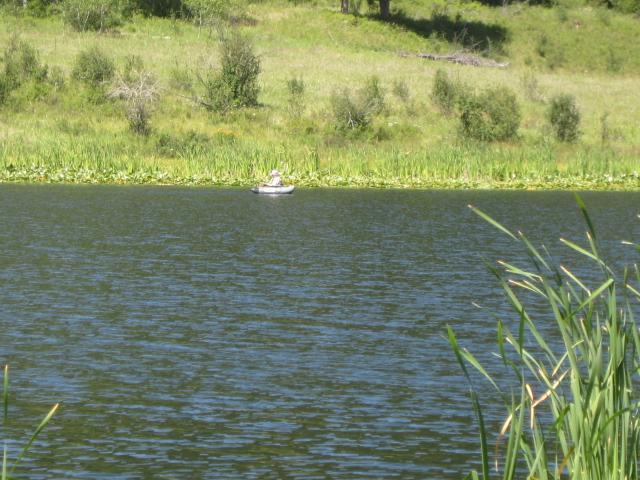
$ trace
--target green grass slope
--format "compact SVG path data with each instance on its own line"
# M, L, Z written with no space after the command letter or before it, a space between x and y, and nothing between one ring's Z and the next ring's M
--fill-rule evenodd
M238 27L252 40L261 60L259 107L222 114L208 112L191 99L200 93L199 76L206 68L218 66L219 35L182 20L135 17L115 31L103 34L74 32L57 17L41 19L3 14L0 20L0 46L6 46L15 33L38 49L41 60L65 78L64 86L26 84L13 92L0 110L0 180L30 181L135 182L247 185L263 178L270 168L281 168L290 179L300 185L551 188L639 188L640 182L640 45L636 39L640 26L639 18L592 7L552 8L522 6L490 7L479 4L392 0L392 21L384 23L364 9L358 16L338 13L339 2L319 1L308 3L265 1L248 6L248 20ZM152 112L152 134L143 137L129 131L122 102L115 100L94 101L82 85L69 78L78 52L96 44L110 54L122 70L127 56L138 55L158 80L161 95ZM502 84L515 91L523 117L517 138L508 142L478 143L461 139L457 115L443 115L431 100L432 83L437 68L476 89ZM373 76L378 77L386 95L386 107L365 130L345 133L335 130L331 97L344 89L357 90ZM556 142L545 119L550 97L558 93L574 94L582 115L581 136L574 145ZM462 51L510 63L507 68L484 68L420 59L415 54ZM300 119L290 115L287 81L299 77L305 82L304 111Z

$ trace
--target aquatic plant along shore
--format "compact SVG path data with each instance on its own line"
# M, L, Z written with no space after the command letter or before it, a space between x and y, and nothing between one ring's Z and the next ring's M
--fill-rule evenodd
M611 161L606 151L596 158L592 153L571 159L559 167L545 152L498 147L445 147L438 151L418 153L393 151L387 152L374 149L341 153L330 152L322 162L317 151L300 151L298 155L285 147L262 149L260 145L241 147L224 147L207 154L203 153L182 158L179 162L167 162L160 158L141 158L126 146L86 143L46 146L25 153L22 145L5 146L0 152L0 182L143 184L208 186L250 186L263 181L274 164L282 171L286 182L304 187L476 188L576 189L636 190L640 188L640 176L635 159Z
M495 387L493 395L504 402L505 412L500 432L492 432L485 422L477 387L471 386L471 396L480 431L481 445L481 474L474 470L466 477L475 480L492 478L492 471L506 479L525 478L622 480L637 478L640 449L640 427L637 385L634 378L639 363L640 339L634 315L638 308L640 275L636 266L617 273L601 254L597 233L581 198L576 196L587 227L586 246L561 238L562 244L581 257L584 264L591 265L594 275L577 275L562 264L557 266L545 248L539 249L522 233L513 233L481 211L473 210L527 251L530 262L528 268L502 260L494 270L517 319L500 318L497 323L498 357L513 378L510 389L503 388L504 380L489 372L468 349L462 348L452 328L448 326L448 337L461 367L472 386L472 372ZM541 335L545 318L555 322L556 335ZM548 318L535 308L532 295L540 299L549 313ZM618 248L640 248L629 242ZM491 438L496 438L494 451L490 450Z

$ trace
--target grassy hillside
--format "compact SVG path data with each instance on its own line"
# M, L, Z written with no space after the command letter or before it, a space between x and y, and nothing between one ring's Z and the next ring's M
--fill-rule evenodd
M4 14L0 20L0 45L7 45L15 33L38 49L41 58L65 85L26 83L12 93L0 110L0 179L11 180L249 184L263 178L269 168L280 168L298 184L491 187L639 188L640 182L640 43L636 39L640 24L637 17L592 7L487 7L479 4L392 0L392 23L381 22L364 9L359 15L340 15L337 2L300 3L267 1L250 5L239 29L252 40L261 61L259 106L223 114L207 111L191 99L201 94L198 78L208 68L219 66L217 33L182 20L135 17L109 33L75 32L57 16L42 19ZM436 69L444 69L450 77L475 89L498 85L509 86L517 96L522 116L518 137L506 142L481 143L461 138L457 114L445 115L431 102L432 85ZM96 45L112 56L121 72L127 56L138 55L161 86L151 120L152 134L144 136L130 132L121 100L97 100L84 86L70 78L78 52ZM385 109L364 129L347 133L335 129L331 98L343 89L356 90L376 75L385 93ZM571 144L555 141L546 118L550 98L557 93L574 94L582 116L580 140ZM510 63L506 69L482 68L420 59L414 55L421 52L454 52L463 50ZM287 82L295 77L304 81L304 111L300 119L290 115Z

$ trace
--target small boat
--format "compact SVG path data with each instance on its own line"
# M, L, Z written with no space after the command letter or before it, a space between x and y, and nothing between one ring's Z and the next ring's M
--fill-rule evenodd
M251 189L252 192L258 194L291 194L294 190L295 187L293 185L283 186L275 186L259 185Z

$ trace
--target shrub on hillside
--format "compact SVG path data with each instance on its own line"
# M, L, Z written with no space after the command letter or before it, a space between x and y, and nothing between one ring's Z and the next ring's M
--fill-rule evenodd
M147 16L169 17L179 15L183 8L183 4L182 0L129 0L132 9L138 11Z
M94 46L79 53L76 59L72 73L72 77L93 89L97 89L104 85L113 79L115 72L115 66L114 61L97 46Z
M464 137L484 141L507 140L515 137L520 123L520 110L514 93L506 87L497 87L488 89L477 95L473 94L465 95L460 102L460 111L461 132Z
M23 15L25 14L34 17L46 17L51 11L51 5L56 2L53 0L29 0L26 2L23 0L0 0L0 7L4 7L9 12L15 15Z
M432 89L432 99L436 106L444 113L448 115L453 112L460 95L462 87L457 83L449 79L447 72L441 69L438 69L434 78Z
M134 133L141 135L148 135L151 131L151 127L150 122L152 105L158 97L158 85L154 76L141 68L128 73L127 76L119 77L115 87L111 91L109 95L112 98L118 98L125 101L126 107L126 116L129 123L130 130Z
M76 31L103 31L117 26L121 23L119 18L117 0L64 0L62 4L62 11L64 20Z
M258 77L261 69L259 57L254 53L252 43L247 39L236 32L223 38L221 43L220 52L221 67L220 71L209 71L205 77L200 79L204 89L204 97L201 101L208 109L221 112L234 108L256 106L258 102L258 96L260 89L258 82Z
M48 67L40 62L38 52L29 43L19 40L18 36L13 36L10 40L2 56L4 67L0 74L0 104L5 103L11 92L22 86L24 83L42 84L47 79Z
M579 134L580 113L573 96L565 94L560 94L552 98L548 114L548 119L558 140L565 142L573 142L578 138Z
M331 101L332 110L335 128L338 130L353 130L367 127L371 121L371 116L365 106L355 98L348 88L344 88L332 94Z
M224 22L230 22L242 18L245 14L245 0L183 0L184 14L200 27L208 27L210 30Z
M358 90L354 93L347 88L334 92L331 98L332 110L335 128L338 130L354 130L366 128L375 116L383 112L385 108L385 93L381 86L378 77L371 77L367 82L364 87Z
M148 103L139 99L132 99L126 109L126 115L129 125L130 130L135 134L147 136L151 131L150 120L151 112L148 107Z
M30 80L40 82L46 79L48 69L46 65L41 64L37 50L28 43L20 40L17 36L13 36L4 52L3 56L4 70L3 74L5 82L8 88L13 89L17 88L23 83Z
M253 50L253 46L249 40L239 34L235 33L224 38L221 45L221 78L222 82L230 87L234 102L238 106L253 106L257 105L257 100L260 88L257 82L261 67L259 59Z

